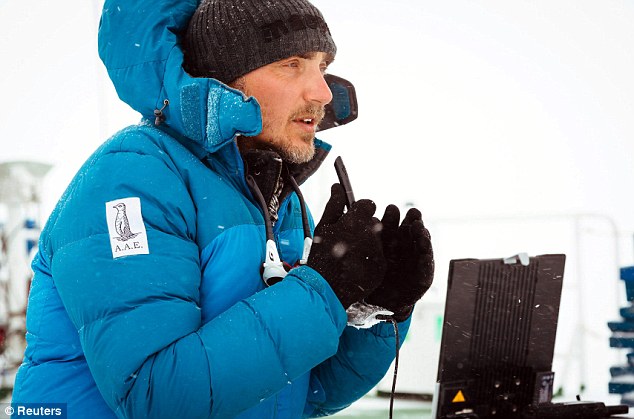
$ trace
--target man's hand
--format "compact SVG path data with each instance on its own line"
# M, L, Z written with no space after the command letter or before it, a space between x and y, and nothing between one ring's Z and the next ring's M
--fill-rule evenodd
M387 261L387 271L384 280L376 290L366 298L366 302L385 308L393 312L395 320L402 321L408 318L412 311L415 303L421 298L431 285L433 279L434 267L433 253L429 231L424 227L420 211L414 208L410 209L399 227L400 212L395 205L390 205L386 208L382 221L382 237L384 254Z
M369 295L383 280L386 268L386 263L383 253L383 247L380 237L380 221L374 217L376 206L371 200L360 200L354 203L348 212L343 212L346 202L345 193L340 184L334 184L331 189L331 197L325 208L321 221L316 227L312 247L308 258L307 265L319 272L330 285L345 309Z

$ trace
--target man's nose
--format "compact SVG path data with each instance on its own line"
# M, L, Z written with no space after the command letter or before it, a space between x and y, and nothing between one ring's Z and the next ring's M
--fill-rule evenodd
M329 86L325 80L323 73L320 70L311 74L310 80L307 86L306 91L306 100L312 102L316 102L323 106L331 102L333 96Z

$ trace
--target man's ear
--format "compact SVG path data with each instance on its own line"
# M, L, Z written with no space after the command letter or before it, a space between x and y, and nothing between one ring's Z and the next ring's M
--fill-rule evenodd
M325 116L317 128L317 131L321 131L349 123L358 117L358 108L355 88L351 82L340 77L329 74L326 74L324 77L332 93L333 98L331 102L325 106Z
M232 88L240 91L247 96L248 96L245 91L246 87L246 81L244 77L245 76L241 76L229 83L227 83L228 86Z

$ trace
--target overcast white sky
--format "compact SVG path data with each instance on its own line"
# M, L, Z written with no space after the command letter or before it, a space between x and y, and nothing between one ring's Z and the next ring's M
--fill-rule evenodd
M336 178L330 164L335 155L343 155L358 198L371 197L380 205L414 203L421 208L435 235L439 272L454 257L501 257L516 251L573 253L573 273L582 278L580 258L592 261L612 233L610 219L618 225L619 246L601 260L607 268L597 273L610 290L620 287L612 266L632 262L632 235L634 231L634 76L634 2L621 0L314 0L327 19L340 52L330 71L353 81L357 88L361 117L351 125L323 133L322 138L335 146L327 168L305 187L316 213L320 213L330 185ZM96 34L101 2L85 0L0 0L0 161L37 160L55 165L47 179L44 208L49 211L78 167L100 143L123 126L137 122L138 116L118 101L96 53ZM576 233L565 226L545 229L538 221L529 234L518 228L521 221L472 224L442 221L448 218L520 217L555 214L574 223L573 213L599 214L586 230L599 231L600 239L586 233L584 249L567 244ZM617 309L613 306L596 327L600 328Z
M314 0L327 18L340 51L331 72L351 79L357 85L361 117L350 126L322 134L335 146L334 154L341 154L349 167L358 196L369 196L381 203L413 201L431 217L531 213L597 212L615 217L624 230L634 230L632 199L626 188L634 177L633 153L634 145L634 51L634 3L629 1L551 0L526 1ZM41 1L0 0L0 92L0 132L1 160L36 159L58 165L50 177L61 181L51 186L51 195L57 195L77 167L102 140L138 117L117 100L96 54L96 33L100 3L83 0Z

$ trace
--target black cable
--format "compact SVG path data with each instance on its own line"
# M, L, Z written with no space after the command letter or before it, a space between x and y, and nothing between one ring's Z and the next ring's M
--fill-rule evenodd
M399 349L400 343L398 327L398 323L394 318L390 316L378 315L376 318L379 320L387 321L392 323L394 329L395 335L395 354L394 371L393 380L390 398L389 419L393 419L393 411L395 395L398 370L399 358Z
M255 180L251 175L247 175L245 178L254 196L260 205L263 212L264 218L265 227L266 235L267 240L274 240L274 238L270 216L267 205L262 193Z
M393 410L397 379L399 358L399 345L400 347L399 338L398 323L392 318L388 319L393 325L395 333L395 346L396 350L395 355L394 374L391 393L390 404L390 408L389 419L392 419L393 415Z
M302 214L302 222L304 237L312 238L311 235L307 213L306 206L302 193L294 177L289 174L288 177L290 183L293 189L297 195L299 200Z

